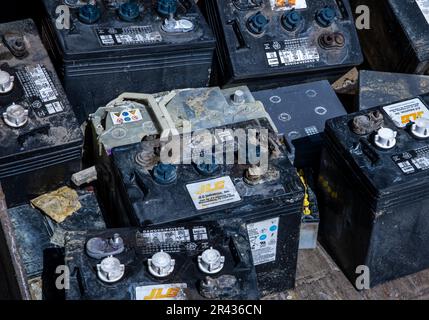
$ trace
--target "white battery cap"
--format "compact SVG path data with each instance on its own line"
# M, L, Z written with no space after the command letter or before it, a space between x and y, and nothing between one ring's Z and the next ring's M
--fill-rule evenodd
M120 260L112 256L111 256L102 260L100 264L97 265L98 276L100 280L106 283L113 283L118 281L121 280L124 275L125 271L125 265L121 264Z
M175 260L171 258L171 256L167 253L163 251L161 251L153 255L151 259L148 259L148 264L149 272L154 276L159 278L163 278L169 276L174 270L175 264Z
M204 251L201 256L198 257L198 265L201 271L207 274L214 274L219 272L223 269L225 260L225 257L221 255L219 251L215 249L211 248L209 249Z
M397 132L389 128L383 128L379 129L375 137L375 145L383 149L389 149L393 148L396 144L396 142Z
M429 119L425 118L418 118L411 127L411 131L414 136L418 138L428 138L429 136Z

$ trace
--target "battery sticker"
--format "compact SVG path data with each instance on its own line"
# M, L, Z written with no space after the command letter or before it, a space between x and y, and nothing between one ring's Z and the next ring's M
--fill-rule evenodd
M399 154L393 156L392 159L397 165L400 169L405 175L409 175L414 174L425 171L429 169L429 146L409 151Z
M288 0L270 0L270 2L272 10L277 11L287 10L298 9L307 9L307 5L306 0L297 0L293 2L292 2Z
M280 41L274 41L268 42L264 44L268 65L271 67L288 66L305 64L319 62L320 58L317 47L310 45L308 38L299 38L299 39Z
M104 46L138 45L145 44L158 43L163 41L161 34L157 31L154 31L152 26L133 26L125 28L100 28L96 29L97 35L103 47Z
M193 237L195 241L197 241L208 240L208 236L207 229L204 227L196 227L194 228L193 229Z
M120 112L110 112L110 116L114 125L118 125L137 122L143 120L142 114L141 113L139 109L134 109L130 110L124 110Z
M192 199L197 210L201 210L215 207L227 204L236 202L241 201L241 198L229 176L226 176L221 178L187 185L187 189Z
M416 2L424 16L428 24L429 24L429 0L416 0Z
M277 247L278 234L279 226L279 217L271 219L249 224L248 223L247 227L251 248L254 264L255 266L267 263L276 261Z
M191 241L190 237L190 233L188 229L182 228L165 228L167 229L149 230L144 231L139 234L144 244L149 245L158 245L164 244L183 243Z
M187 300L184 290L188 288L186 283L179 283L177 284L171 284L157 285L136 287L135 292L136 300L140 301L145 300Z
M429 118L429 111L423 102L420 99L416 98L414 99L390 105L383 108L386 113L391 119L397 127L402 128L406 127L407 124L414 121L419 118Z
M17 72L17 76L24 90L26 98L31 102L31 106L36 115L41 118L62 112L65 110L65 106L60 100L60 96L45 66L41 65L38 65L34 67L27 67Z

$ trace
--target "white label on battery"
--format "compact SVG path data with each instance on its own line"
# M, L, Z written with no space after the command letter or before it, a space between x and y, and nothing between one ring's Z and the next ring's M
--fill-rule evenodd
M144 240L144 244L170 244L187 242L191 241L190 237L190 233L188 229L180 228L179 229L173 228L169 228L167 229L163 229L146 231L142 231L141 236Z
M187 289L187 283L179 283L177 284L171 284L157 285L136 287L135 292L136 300L140 301L145 300L186 300L186 295L183 289Z
M308 38L299 38L299 39L279 41L274 41L265 43L264 46L266 54L268 64L272 67L285 66L289 66L320 62L320 56L318 50L316 46L311 45Z
M132 123L143 120L142 114L141 113L139 109L132 109L130 110L124 110L120 112L110 112L110 116L114 125L126 124L127 123Z
M428 24L429 24L429 0L416 0L416 2L424 16Z
M279 217L270 219L254 223L248 224L247 227L251 248L254 264L255 266L267 263L276 261L277 245L278 236L279 228Z
M416 120L419 118L429 118L429 111L422 101L417 98L414 99L386 106L383 109L395 124L397 127L402 128L406 127L407 124Z
M208 236L207 229L204 227L196 227L194 228L193 229L193 233L194 241L197 241L208 240Z
M29 70L28 69L29 75L30 74L36 89L39 94L40 99L45 103L50 101L57 100L57 97L56 92L49 80L48 80L47 76L44 71L40 65L39 65L34 68Z
M197 210L201 210L211 208L236 202L241 201L241 198L229 176L226 176L221 178L187 185L187 189L192 199Z
M306 0L296 0L294 4L289 4L289 0L270 0L270 2L272 10L277 11L285 10L300 9L307 9L307 7Z

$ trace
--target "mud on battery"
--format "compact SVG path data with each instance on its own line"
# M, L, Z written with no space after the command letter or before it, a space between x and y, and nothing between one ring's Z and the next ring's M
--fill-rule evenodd
M289 1L265 0L206 0L206 4L209 23L213 28L218 41L217 52L219 67L218 73L221 82L227 84L246 83L252 89L277 86L279 79L286 84L291 84L310 80L335 79L352 67L358 65L363 61L351 9L348 0L309 0Z
M81 121L85 121L89 114L124 92L144 92L151 93L180 88L208 86L215 47L215 40L208 26L193 0L139 0L135 1L121 0L73 1L43 0L46 16L43 23L43 40L54 54L56 66L60 70L65 89ZM70 28L57 28L57 20L56 7L68 4L71 20Z
M367 110L328 121L326 128L326 148L323 155L319 183L322 241L351 281L355 284L358 266L369 267L370 287L429 268L429 249L421 245L429 240L429 222L426 209L429 203L428 180L429 158L429 114L427 98L416 97L412 99Z
M2 146L0 150L0 177L9 208L24 203L31 198L51 190L67 181L73 173L80 170L80 165L83 141L82 134L74 114L36 30L34 23L30 19L0 25L0 54L2 58L0 65L0 139Z
M124 207L122 211L127 213L132 223L139 226L150 225L157 225L179 221L201 221L219 219L242 218L247 224L254 262L256 266L259 287L263 295L275 292L281 292L294 286L301 216L303 210L304 190L300 178L287 157L283 144L279 141L276 132L270 129L267 138L267 147L260 147L266 149L269 156L267 169L260 171L247 161L243 164L219 164L217 160L210 163L196 164L181 164L173 165L160 162L152 141L146 141L131 146L115 148L112 153L113 164L116 171ZM224 148L222 152L216 154L216 158L225 156L226 150L234 150L234 155L238 153L237 143L230 133L235 129L247 130L259 128L271 128L271 119L265 117L213 127L209 130ZM190 143L185 137L183 144L198 143L198 139L191 138Z
M250 250L246 227L242 220L237 219L226 221L173 224L161 228L149 227L138 229L116 229L99 232L71 232L66 237L66 263L70 270L74 270L70 280L70 290L66 290L66 298L72 300L85 299L108 300L221 300L225 299L244 300L253 300L259 298L255 271Z

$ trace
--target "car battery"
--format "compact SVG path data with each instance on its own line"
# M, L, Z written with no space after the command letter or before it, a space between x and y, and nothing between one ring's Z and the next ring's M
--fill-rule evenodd
M325 0L309 1L305 0L291 1L267 0L206 0L206 4L208 20L214 30L218 42L217 51L220 81L225 84L246 83L252 89L265 88L277 86L279 81L286 84L292 84L306 81L326 79L335 80L354 66L359 65L363 60L350 5L347 0Z
M425 0L408 1L396 0L383 0L379 1L363 0L353 0L358 5L365 5L370 9L370 29L363 29L359 31L363 50L371 69L379 71L422 74L429 74L429 1Z
M353 284L373 287L384 282L417 272L429 267L429 249L421 245L429 240L429 220L426 214L426 209L429 202L428 181L429 157L429 112L427 102L418 97L413 99L362 111L351 115L329 120L326 127L326 149L323 155L319 184L321 219L321 237L325 246ZM356 280L362 280L362 276L369 281L362 283Z
M252 260L246 227L242 220L237 219L233 221L227 221L174 224L160 228L124 229L117 229L100 232L81 232L69 233L66 237L66 264L70 270L75 270L70 279L70 289L66 291L66 299L73 300L211 300L254 300L259 298L255 270Z
M359 74L359 93L358 110L363 110L400 101L429 93L429 76L416 75L412 74L404 74L370 71L362 70Z
M2 221L7 227L9 237L13 237L16 248L9 248L9 250L20 256L21 266L25 274L25 279L31 292L33 297L37 299L52 299L60 294L55 287L55 277L59 277L55 270L59 264L63 264L64 254L64 237L67 231L88 230L105 230L106 226L103 215L99 207L95 194L92 192L84 190L79 190L78 193L81 208L71 216L62 222L58 223L37 209L28 204L8 209L7 214L7 218ZM30 287L29 283L38 283Z
M68 101L46 52L42 45L35 26L31 20L17 21L0 25L1 40L0 45L0 109L1 113L0 126L0 139L2 146L0 153L0 177L9 207L21 204L36 196L51 190L67 181L73 173L80 170L82 153L83 136L73 111Z
M271 128L271 118L262 118L215 127L208 131L216 142L215 150L220 146L223 151L215 152L213 156L215 161L201 163L193 161L184 161L177 164L162 163L152 141L144 142L126 147L114 148L112 154L113 164L118 176L119 185L117 189L121 192L124 208L120 211L128 213L131 223L142 226L147 225L157 225L179 221L194 221L219 219L240 218L246 222L258 278L259 287L263 295L286 290L294 287L301 216L303 211L304 191L302 183L286 154L283 144L279 140L275 131L271 129L265 138L267 143L260 145L259 153L269 155L266 169L250 164L253 157L250 150L246 161L221 161L233 152L239 160L241 152L246 148L232 136L240 130L247 132L252 129ZM183 133L181 145L192 145L192 153L200 154L197 146L203 144L198 136L186 137Z
M144 140L153 140L159 138L163 131L171 129L183 131L184 122L188 122L191 127L195 130L209 129L241 121L245 121L262 117L270 119L261 103L256 101L247 87L241 86L222 90L218 87L204 88L182 89L153 94L125 93L90 115L94 149L94 155L99 176L97 189L107 207L115 211L117 206L117 191L115 177L111 168L110 156L114 148L134 144ZM125 226L129 224L127 220L115 222ZM117 217L112 211L112 217Z
M271 89L256 91L252 92L257 101L261 101L274 122L280 135L283 136L288 149L290 158L296 168L312 168L316 173L320 164L320 156L323 145L323 133L326 120L342 116L347 114L346 110L338 98L328 81L324 80L315 82Z
M208 86L216 40L195 3L190 0L144 0L132 1L116 0L80 1L43 0L47 16L42 26L44 40L54 54L54 59L61 74L65 89L81 121L85 121L89 114L124 92L144 92L151 93L180 88ZM55 12L57 7L65 4L69 6L71 28L57 28L58 16Z

